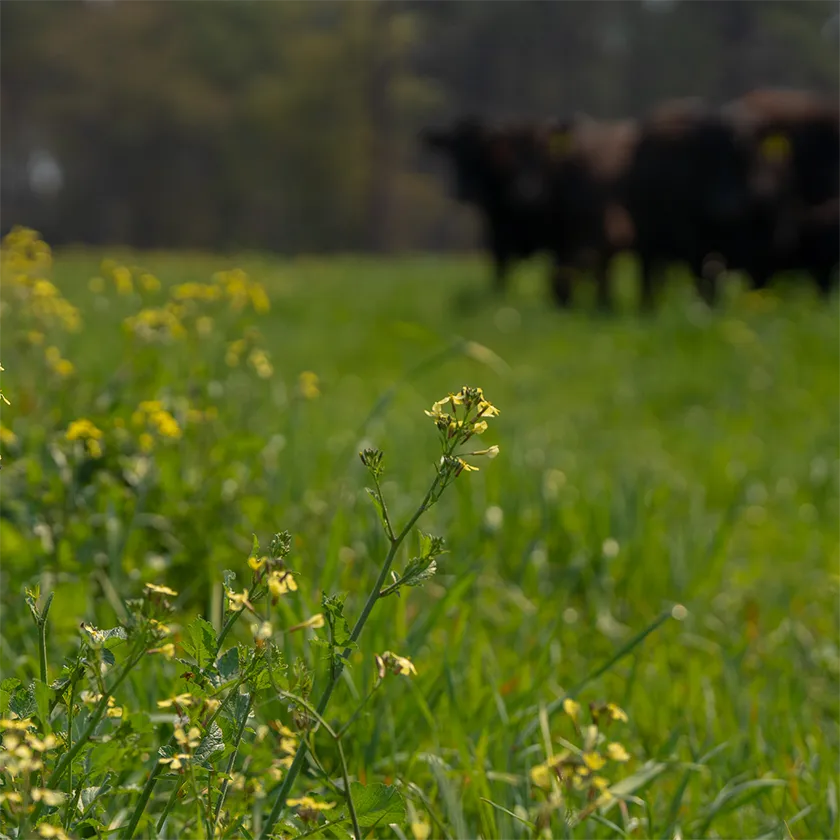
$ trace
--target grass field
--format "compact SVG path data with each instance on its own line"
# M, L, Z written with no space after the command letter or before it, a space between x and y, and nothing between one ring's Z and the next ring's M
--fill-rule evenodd
M374 654L390 650L413 660L417 675L385 677L341 740L354 793L387 799L382 812L357 801L365 837L837 837L840 649L838 645L838 416L840 412L837 299L821 302L807 282L790 282L761 297L731 287L722 308L710 314L677 278L653 316L633 313L631 277L619 276L623 303L615 317L552 308L538 263L519 268L504 300L490 298L487 268L480 258L324 259L108 253L117 263L101 267L102 254L76 251L55 254L51 280L82 317L79 330L61 308L39 306L31 279L50 270L45 261L16 283L4 269L2 470L2 718L29 718L39 739L54 731L58 745L43 753L45 767L14 770L15 729L6 732L3 835L34 836L39 819L74 836L123 836L135 815L137 837L258 836L307 716L267 682L248 684L250 719L238 695L219 719L225 747L199 760L187 741L185 767L165 766L138 813L158 747L173 743L173 709L157 702L192 691L188 716L205 744L210 732L197 705L235 690L181 677L201 655L193 619L202 614L218 632L226 620L223 571L237 572L230 592L255 591L248 562L254 533L265 549L273 532L289 530L298 590L255 606L290 670L277 678L290 693L320 695L329 665L311 639L329 628L283 632L324 611L320 593L342 594L352 627L390 546L364 488L372 485L357 453L368 446L385 450L383 490L394 523L406 523L434 477L440 449L429 406L465 384L479 386L500 412L475 448L498 444L499 457L471 459L481 470L460 475L418 526L447 540L432 580L377 602L323 721L340 729L377 682ZM322 724L291 796L313 798L285 811L278 834L348 837L339 752ZM135 610L161 607L143 588L146 581L174 589L168 637L136 642ZM270 312L250 286L238 312L235 277L220 300L200 300L215 272L237 266L266 290ZM36 585L55 594L45 628L46 675L40 669L39 631L23 596ZM598 727L630 754L608 748L589 724L589 704L609 701L628 715ZM221 648L239 643L239 669L266 641L254 641L246 609ZM132 334L123 321L179 295L184 306L160 326L147 314ZM103 641L79 624L128 628L128 640ZM71 422L88 418L101 434L69 434ZM419 543L412 533L395 561L401 570ZM215 828L209 814L224 786L226 798ZM35 802L37 787L68 795ZM161 652L132 658L138 644ZM79 750L55 772L73 743Z

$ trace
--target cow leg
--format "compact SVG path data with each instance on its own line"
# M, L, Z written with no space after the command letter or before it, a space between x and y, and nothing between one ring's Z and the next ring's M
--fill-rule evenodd
M599 310L603 312L607 312L611 310L611 304L608 269L608 261L599 257L598 261L595 267L595 276L597 287L597 305Z
M556 262L553 269L552 282L552 292L556 302L561 308L568 308L571 301L572 283L572 269L568 266Z
M651 255L639 253L639 259L641 283L640 309L648 312L653 310L654 306L654 291L656 262Z
M835 266L824 264L812 269L812 274L820 292L825 298L830 297L835 278Z
M494 255L494 267L493 288L495 293L503 296L506 290L507 279L510 263L509 257L506 253L496 252Z

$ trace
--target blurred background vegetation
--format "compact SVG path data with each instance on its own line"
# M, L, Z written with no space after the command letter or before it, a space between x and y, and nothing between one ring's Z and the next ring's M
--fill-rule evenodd
M698 95L720 104L756 86L799 86L835 93L838 88L838 19L836 3L819 0L750 3L667 0L587 2L194 2L63 1L59 2L4 2L0 35L0 104L2 123L2 214L4 231L17 222L37 227L52 244L80 243L229 250L248 248L292 252L441 250L470 247L477 236L473 215L450 200L438 164L423 157L415 139L419 128L469 112L489 117L536 117L583 111L603 119L638 114L664 97Z

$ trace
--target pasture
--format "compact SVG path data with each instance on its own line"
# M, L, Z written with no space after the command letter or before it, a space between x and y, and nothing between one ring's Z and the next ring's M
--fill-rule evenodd
M166 700L191 692L181 711L208 741L199 705L226 695L195 680L196 615L219 631L227 620L224 570L236 572L231 593L252 589L252 534L265 549L273 533L288 530L297 590L254 605L288 666L275 676L290 694L319 697L331 666L313 640L329 627L292 628L323 612L322 594L347 593L344 610L352 628L388 550L358 453L368 446L384 450L383 490L394 523L406 523L427 490L440 455L435 425L423 410L463 385L480 386L498 411L480 445L499 445L499 457L471 459L480 471L461 473L417 527L447 541L432 579L376 603L323 720L338 730L362 707L341 740L354 793L376 790L387 803L360 816L365 836L414 838L639 837L836 837L838 833L838 417L840 413L837 299L821 300L808 280L792 279L756 295L731 284L715 312L698 302L685 278L675 277L652 315L636 315L629 267L619 271L620 312L610 316L552 307L541 263L518 267L504 300L490 296L486 262L475 257L323 258L63 251L43 270L81 317L76 330L3 273L2 467L2 718L30 718L40 739L54 731L58 743L37 767L12 777L8 742L3 785L3 835L27 836L41 819L75 837L125 836L133 818L137 837L259 836L291 756L313 722L271 682L252 687L247 709L219 717L224 746L184 760L164 767L140 810L159 748L173 743L173 705ZM293 791L275 836L349 836L338 750L322 724ZM125 625L147 582L174 590L167 634L126 672L108 708L58 779L54 767L83 734L113 676L132 659L132 640L103 643L99 631ZM41 684L39 632L24 598L35 586L54 595L45 629L47 689ZM417 675L387 676L363 705L377 678L375 652L410 657ZM237 267L267 294L231 279L229 297L203 298L215 272ZM223 648L239 645L240 668L259 645L247 616L233 625ZM599 720L606 742L589 729L589 703L617 703L628 720ZM584 758L581 772L548 760L564 753ZM395 560L401 570L419 545L413 533ZM89 420L101 435L70 434L79 419ZM65 794L35 802L35 788ZM93 667L76 668L81 644Z

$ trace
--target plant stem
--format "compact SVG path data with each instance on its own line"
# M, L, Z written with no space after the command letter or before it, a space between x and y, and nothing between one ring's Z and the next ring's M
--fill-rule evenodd
M169 799L160 817L156 826L156 830L159 834L168 815L175 803L178 794L183 784L183 782L179 779L174 787Z
M230 777L238 751L239 745L243 736L248 717L253 703L253 694L249 694L249 699L233 744L233 749L229 759L226 771L226 777L224 782L214 811L213 822L214 829L218 824L221 810L229 785Z
M48 615L54 596L54 592L51 592L48 596L38 622L40 679L43 683L47 685L47 666L46 643L46 627Z
M350 642L355 643L358 639L374 606L379 598L385 580L389 572L395 556L405 538L418 520L429 507L435 493L441 480L441 471L438 471L425 497L406 525L395 538L390 540L390 548L381 568L375 584L351 633ZM307 749L305 740L301 740L289 770L278 792L268 818L260 835L260 840L266 840L278 820L304 760ZM316 708L317 716L323 715L333 692L344 671L344 663L351 653L351 648L347 647L343 653L342 658L330 680L326 686ZM444 452L449 455L454 444Z

